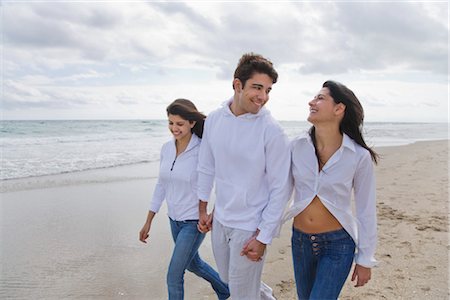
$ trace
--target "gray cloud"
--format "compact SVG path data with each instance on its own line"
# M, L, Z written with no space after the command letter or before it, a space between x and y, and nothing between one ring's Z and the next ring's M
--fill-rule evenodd
M327 34L322 44L331 45L333 49L319 50L325 57L317 57L306 63L305 67L300 70L304 73L311 73L318 69L320 73L342 73L352 70L380 70L393 67L400 67L406 70L414 70L447 73L447 56L448 48L447 44L448 30L443 24L426 13L422 3L337 3L333 5L334 9L327 10L323 17L329 22L322 27ZM324 66L320 68L321 61Z
M282 16L263 13L255 3L241 3L225 4L216 8L222 10L220 25L197 33L203 42L186 50L212 57L218 56L217 64L221 67L217 77L223 78L230 73L230 66L223 62L227 60L235 62L243 52L253 51L260 52L273 60L276 64L297 63L302 65L299 69L300 73L336 74L364 70L382 70L388 68L400 68L406 71L428 71L434 73L447 74L448 30L444 23L428 12L422 3L392 3L378 2L370 3L362 2L348 3L297 3L294 7L286 6L286 13ZM446 10L445 3L434 3L439 9Z
M30 7L34 13L44 19L65 22L79 25L106 29L118 26L122 21L122 16L119 10L114 9L114 6L110 6L102 4L98 5L94 3L87 5L80 5L80 3L68 3L61 2L59 3L53 3L53 5L48 5L45 3L33 3Z
M81 41L79 34L80 29L89 29L108 30L118 26L122 21L122 16L118 11L104 5L100 6L92 5L81 5L77 3L43 3L11 3L4 6L3 20L4 28L4 35L6 42L15 44L36 46L43 47L76 47Z
M176 77L181 68L186 75L186 68L193 66L192 77L203 70L214 70L216 78L230 80L238 60L244 52L258 52L271 59L277 67L288 65L304 75L317 74L330 78L337 74L384 74L399 72L418 74L413 80L422 80L428 75L440 82L446 81L448 68L448 15L448 3L381 2L289 2L281 4L272 2L261 5L255 2L226 2L208 3L215 10L208 15L199 2L79 3L42 2L38 3L3 3L4 78L20 84L20 88L4 85L4 106L12 108L19 106L67 107L83 106L96 101L92 95L69 94L72 86L96 86L144 82L142 78L147 78L150 85L163 78L173 78L174 82L191 79ZM374 106L389 105L380 99L368 99L368 104ZM132 104L133 99L117 98L115 102ZM27 78L39 79L41 83L29 82ZM398 77L394 80L410 80Z
M226 78L242 53L250 51L259 52L273 60L276 64L297 63L301 65L299 72L306 74L312 73L333 74L362 70L378 70L398 66L405 69L435 72L443 74L447 72L448 28L427 10L422 3L390 3L380 2L297 3L285 4L286 13L272 14L255 3L217 3L215 7L220 13L219 18L213 20L197 11L194 4L163 2L151 2L146 4L150 11L142 13L152 17L152 9L164 15L157 19L147 18L128 19L129 24L147 24L148 29L145 33L145 39L130 32L124 37L125 18L118 5L69 4L49 5L45 3L6 6L4 14L5 42L18 46L51 47L65 47L78 54L80 58L95 61L102 61L111 57L130 59L160 60L181 53L192 54L201 63L218 67L218 78ZM163 33L167 28L165 23L182 22L187 32L195 38L191 41L157 40L159 36L152 33L156 28ZM149 46L149 42L160 43L164 52ZM444 3L434 3L441 10L446 7ZM117 27L123 31L113 33ZM233 61L232 66L226 61ZM180 37L185 33L179 32Z
M207 63L205 59L205 64L218 68L217 78L221 79L230 79L239 58L244 52L254 52L262 54L271 59L277 64L288 63L294 61L298 61L302 55L301 42L304 38L305 29L302 29L303 22L287 14L284 18L266 16L256 3L226 3L221 5L217 4L216 9L221 12L220 18L215 20L218 25L209 27L202 31L195 32L197 38L201 43L194 43L189 47L181 46L175 49L177 51L187 51L200 57L205 57L209 58Z
M206 30L210 30L215 27L213 23L209 21L206 17L197 12L190 7L184 3L180 2L149 2L148 5L152 8L156 9L164 13L169 15L169 19L174 15L178 14L184 16L186 21L186 26L195 25Z
M39 19L33 16L26 16L18 17L13 9L4 9L3 32L6 44L14 44L20 46L53 47L71 47L76 46L76 42L73 33L71 29L60 25L51 20Z

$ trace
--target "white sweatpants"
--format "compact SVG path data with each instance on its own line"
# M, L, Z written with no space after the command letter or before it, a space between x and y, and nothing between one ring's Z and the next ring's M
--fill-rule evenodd
M245 256L240 255L242 249L245 243L253 236L254 232L237 229L224 226L214 219L211 236L212 247L216 263L220 277L223 281L228 283L232 300L275 300L272 293L272 289L267 285L261 281L263 266L266 254L263 256L261 261L257 262L251 261Z

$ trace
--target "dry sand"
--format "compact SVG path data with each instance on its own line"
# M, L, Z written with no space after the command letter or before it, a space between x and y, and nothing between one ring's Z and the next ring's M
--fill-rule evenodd
M366 286L357 288L348 280L339 299L449 299L449 251L448 218L449 214L448 197L448 141L435 141L431 142L419 142L412 145L376 149L383 156L376 168L377 186L378 244L376 255L379 264L372 272L372 279ZM263 275L266 282L274 288L276 297L283 300L296 299L290 251L290 223L283 226L283 234L270 248Z
M143 164L133 166L5 182L1 185L0 228L1 262L0 299L166 299L165 274L172 247L167 218L162 210L154 223L149 244L138 243L138 233L145 219L148 204L155 182L155 165ZM366 287L355 288L349 280L341 293L341 299L448 299L448 256L449 252L448 221L448 141L434 141L404 146L380 148L379 152L383 157L376 169L379 241L376 256L380 263L373 271L372 279ZM262 279L273 288L277 298L283 300L296 299L290 248L290 224L284 224L281 237L270 245ZM186 299L215 299L213 291L206 282L188 273L186 277ZM200 250L202 258L214 265L208 234Z

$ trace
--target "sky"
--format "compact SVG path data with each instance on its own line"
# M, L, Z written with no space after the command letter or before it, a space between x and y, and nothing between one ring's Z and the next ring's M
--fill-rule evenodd
M365 122L448 122L449 66L449 5L446 1L184 1L14 1L2 0L1 5L1 119L166 119L165 107L176 98L191 99L201 111L207 114L218 107L233 95L232 84L234 70L241 55L248 52L261 54L272 61L279 75L266 106L277 120L305 121L308 114L308 103L320 89L323 82L330 79L342 82L356 94L365 109Z

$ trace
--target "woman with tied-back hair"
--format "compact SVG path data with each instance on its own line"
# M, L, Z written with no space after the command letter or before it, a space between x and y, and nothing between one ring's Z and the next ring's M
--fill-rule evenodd
M187 270L208 281L216 293L219 299L227 299L229 295L228 286L220 278L217 272L199 257L198 250L206 234L198 232L197 225L199 217L197 190L197 173L198 153L203 130L205 115L199 112L191 101L184 99L177 99L167 107L169 129L174 138L162 146L160 158L160 168L158 180L154 191L146 221L139 234L140 241L146 243L154 216L159 210L164 200L167 202L168 212L172 235L175 244L167 274L168 296L170 300L179 300L184 299L184 274Z
M364 118L363 108L354 93L343 84L332 81L326 81L319 92L309 103L310 112L307 120L313 124L307 135L294 139L291 145L292 172L294 187L294 200L284 219L293 218L292 251L298 299L337 299L351 268L354 259L355 265L351 281L356 280L356 287L365 285L371 279L371 269L376 263L374 256L377 238L375 183L373 163L377 163L378 156L365 142L361 132ZM354 200L355 214L352 210L352 192Z

